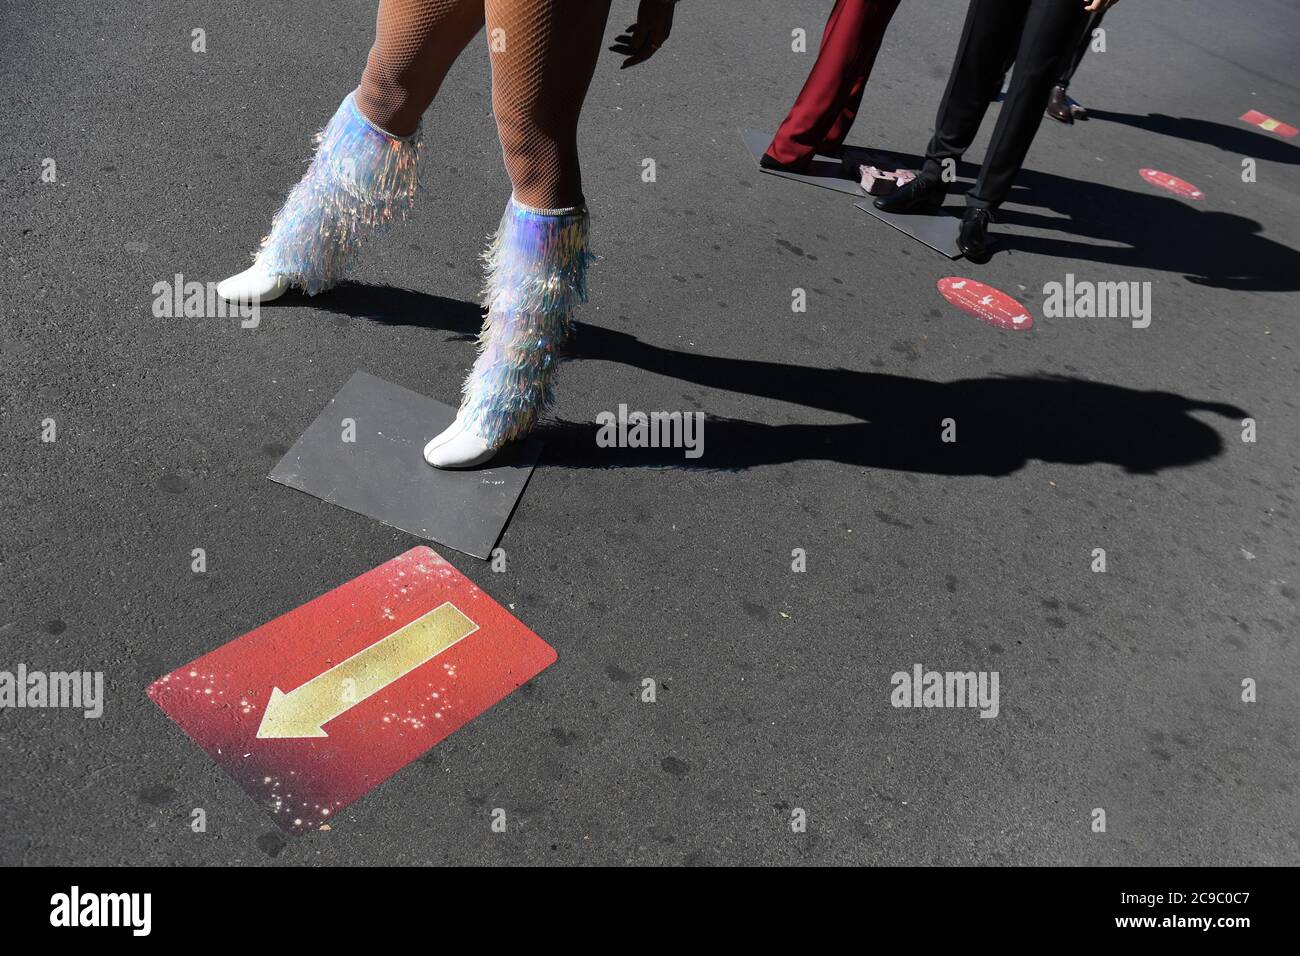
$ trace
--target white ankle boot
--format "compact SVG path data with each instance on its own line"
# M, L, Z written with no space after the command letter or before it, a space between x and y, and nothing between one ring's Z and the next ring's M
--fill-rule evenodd
M472 468L485 463L497 454L500 448L474 431L458 416L454 422L425 446L424 457L429 464L439 469L461 469Z
M217 294L224 300L234 302L251 302L266 303L279 298L289 287L289 281L283 276L269 273L260 262L255 262L253 266L220 282L217 287Z

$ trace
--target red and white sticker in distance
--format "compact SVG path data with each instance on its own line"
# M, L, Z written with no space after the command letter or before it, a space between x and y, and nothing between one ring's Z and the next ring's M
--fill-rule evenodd
M272 815L280 826L294 834L328 827L338 812L534 677L556 659L555 651L431 549L419 546L159 678L147 690L153 701Z
M1148 182L1181 197L1196 200L1201 200L1205 198L1204 192L1192 184L1170 174L1150 168L1141 168L1140 173L1141 177Z
M1241 116L1240 120L1286 138L1294 138L1300 131L1295 127L1280 121L1268 115L1252 109Z
M957 277L945 277L936 283L939 291L948 302L967 314L997 328L1019 331L1033 328L1033 318L1027 309L1014 299L997 289L972 279Z

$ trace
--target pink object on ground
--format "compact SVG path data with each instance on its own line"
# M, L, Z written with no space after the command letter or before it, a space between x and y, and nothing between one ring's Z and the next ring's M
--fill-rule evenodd
M889 193L905 185L916 178L916 172L911 170L883 170L871 165L862 165L860 168L862 189L869 195L881 195Z

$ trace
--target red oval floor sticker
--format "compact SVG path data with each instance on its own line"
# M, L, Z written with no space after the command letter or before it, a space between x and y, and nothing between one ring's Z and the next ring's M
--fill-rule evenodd
M1033 319L1028 310L1014 299L997 289L974 280L960 277L947 277L937 281L937 288L947 301L962 311L988 324L998 328L1021 331L1031 329L1033 325Z
M1158 170L1147 168L1141 168L1140 174L1144 180L1177 195L1187 198L1198 200L1205 199L1205 194L1199 188L1179 178Z

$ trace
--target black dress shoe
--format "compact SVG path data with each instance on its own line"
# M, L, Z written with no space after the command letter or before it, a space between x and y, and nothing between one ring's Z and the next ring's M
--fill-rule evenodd
M1050 117L1066 124L1073 124L1074 117L1070 107L1070 99L1067 94L1065 87L1058 85L1053 87L1045 112Z
M946 185L941 181L919 176L910 182L888 194L874 199L874 206L882 211L890 213L934 213L942 206L946 193Z
M968 207L963 216L957 242L959 249L968 261L978 264L986 263L992 258L988 248L987 235L987 227L990 220L989 210L978 207Z
M781 162L765 152L759 162L762 169L773 171L802 174L806 174L811 166L811 162L799 164L786 164Z

